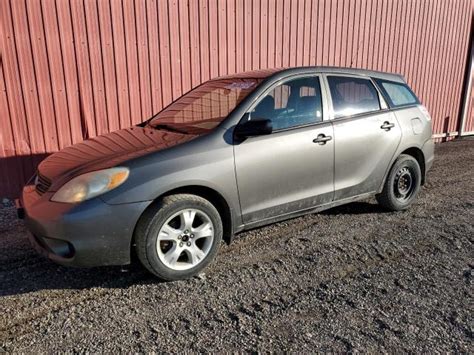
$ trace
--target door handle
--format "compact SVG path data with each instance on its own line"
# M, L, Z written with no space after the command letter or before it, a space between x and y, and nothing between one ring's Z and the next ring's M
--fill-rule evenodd
M323 134L319 134L313 141L313 143L319 143L317 144L322 145L326 144L326 142L332 140L332 138L331 136L327 136Z
M384 130L388 131L392 128L396 126L395 125L394 123L391 123L387 121L386 120L380 128Z

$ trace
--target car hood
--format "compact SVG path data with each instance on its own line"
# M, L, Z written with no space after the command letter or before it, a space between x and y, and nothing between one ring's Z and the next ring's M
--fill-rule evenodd
M38 168L39 174L52 182L50 190L53 191L65 182L75 176L91 171L109 168L119 165L126 161L154 152L160 151L186 142L196 137L196 135L184 134L144 127L137 126L117 131L90 139L66 148L58 152L51 155L41 162Z

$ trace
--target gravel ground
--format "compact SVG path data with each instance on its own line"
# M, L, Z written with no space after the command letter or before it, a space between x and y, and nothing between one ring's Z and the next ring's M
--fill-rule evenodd
M71 269L58 266L36 255L29 246L24 228L11 207L0 209L0 351L34 352L71 351L201 351L326 351L417 352L446 351L473 353L474 309L472 281L474 274L474 139L439 144L435 164L416 204L408 212L386 213L372 200L356 203L240 234L231 246L222 246L219 256L205 274L188 281L159 283L136 264L126 271L119 268Z

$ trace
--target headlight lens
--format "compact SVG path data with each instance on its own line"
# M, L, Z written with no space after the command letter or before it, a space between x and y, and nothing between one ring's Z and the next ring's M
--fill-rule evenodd
M50 200L57 202L72 203L76 203L90 199L109 191L119 186L126 181L129 175L129 169L124 167L117 167L108 169L96 171L84 174L74 178L62 186L53 196Z

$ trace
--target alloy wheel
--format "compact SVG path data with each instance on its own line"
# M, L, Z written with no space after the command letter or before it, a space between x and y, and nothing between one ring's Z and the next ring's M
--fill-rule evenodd
M194 209L184 209L174 214L164 223L159 232L156 246L159 259L164 265L173 270L186 270L195 267L204 260L211 250L214 238L214 227L210 218L204 211Z

